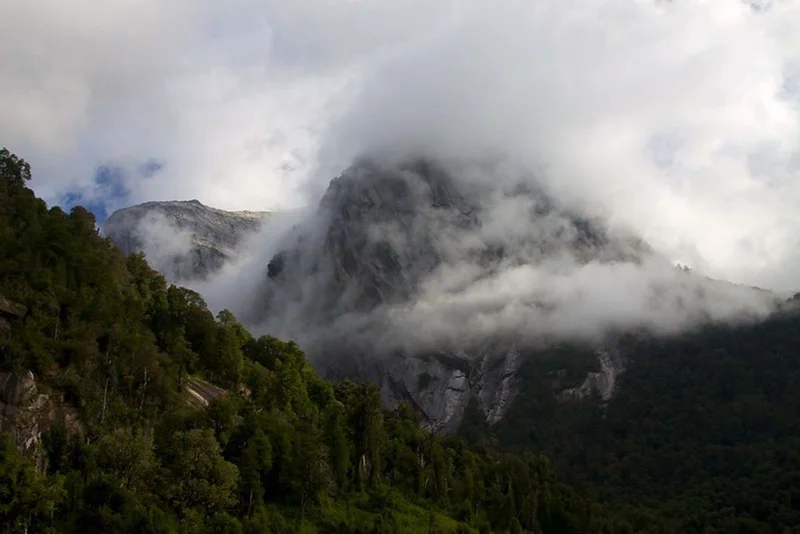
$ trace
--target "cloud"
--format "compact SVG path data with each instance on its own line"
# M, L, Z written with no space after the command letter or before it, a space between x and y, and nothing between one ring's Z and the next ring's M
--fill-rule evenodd
M132 231L132 238L142 244L142 250L151 266L171 278L179 278L184 271L191 268L191 262L196 259L191 254L194 242L191 230L181 228L163 213L153 212L142 218Z
M310 157L311 137L326 82L324 75L306 72L302 77L283 73L290 68L274 58L273 41L282 35L269 28L269 13L280 10L268 3L256 11L256 2L237 1L220 5L214 2L110 1L101 7L83 0L69 3L11 0L0 5L0 19L10 22L4 36L9 45L0 50L0 133L4 144L30 161L35 168L37 192L51 202L58 201L65 192L89 186L96 167L106 164L129 169L152 157L165 164L159 180L146 181L130 176L131 202L157 199L198 198L221 207L271 208L292 202L293 178ZM299 43L281 47L284 54L291 55ZM247 199L240 195L242 189L250 191Z
M559 198L607 216L613 226L632 228L663 253L712 276L785 290L800 287L796 268L800 246L799 186L800 95L800 5L790 0L769 2L622 0L544 0L540 2L471 0L425 2L421 0L297 1L167 2L118 0L106 3L9 0L0 4L0 19L13 21L3 33L9 45L0 52L0 136L4 144L33 163L37 192L50 201L59 201L66 192L92 190L95 169L103 165L123 168L130 201L194 198L223 209L275 209L314 204L331 178L364 151L398 155L411 152L454 158L502 155L533 171ZM164 167L148 180L133 170L152 157Z
M258 235L245 248L252 253L245 261L231 264L217 277L194 285L215 309L229 307L254 331L297 341L325 364L363 363L359 355L375 359L398 350L417 355L445 351L468 358L481 357L481 347L514 344L526 347L557 340L597 342L616 332L640 329L667 335L708 322L736 322L762 319L777 308L780 299L773 293L713 280L675 268L668 259L622 229L607 228L602 220L585 216L530 184L530 173L511 165L460 161L447 165L360 163L334 182L316 211L297 213Z
M503 155L531 168L561 198L602 212L616 225L635 228L653 246L712 275L787 290L800 284L793 267L798 259L800 224L795 207L800 199L800 113L793 87L800 51L800 13L797 3L778 2L759 12L738 1L662 2L615 0L593 2L573 1L472 3L461 18L435 36L417 43L379 66L369 75L353 105L333 126L324 154L338 155L345 161L360 153L395 155L424 154L442 159Z
M419 298L409 305L389 308L388 315L396 339L414 340L413 345L429 350L443 346L472 346L491 337L532 343L556 340L597 340L610 333L640 328L659 334L672 334L708 321L738 321L764 318L776 308L774 296L742 286L729 286L684 273L654 258L643 263L609 263L594 261L584 264L573 263L570 258L561 257L539 264L509 265L490 274L478 273L467 264L444 269L426 283ZM464 275L458 291L447 291L447 282Z

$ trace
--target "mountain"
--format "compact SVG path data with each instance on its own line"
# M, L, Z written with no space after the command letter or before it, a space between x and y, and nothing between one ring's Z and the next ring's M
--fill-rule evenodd
M580 346L580 360L561 364L562 375L571 366L570 379L553 379L555 394L560 398L599 396L609 401L633 351L621 340L650 333L672 333L707 322L753 320L768 316L778 299L768 292L713 280L674 267L638 237L555 200L533 177L487 164L464 166L414 158L390 163L369 159L359 160L330 183L315 215L289 232L265 270L267 276L246 320L264 330L302 343L316 367L328 377L363 377L380 383L386 401L408 400L422 415L425 425L438 432L457 432L469 403L474 400L489 425L502 420L521 390L520 367L560 342Z
M443 166L423 158L386 166L373 160L361 160L331 182L315 217L292 231L267 267L266 280L249 319L268 331L302 342L317 367L329 377L364 377L381 383L386 401L409 400L422 414L426 424L437 431L455 432L471 398L477 399L488 421L500 421L518 392L517 369L541 344L540 336L530 337L515 327L497 327L488 332L469 332L456 325L448 325L443 332L425 333L426 325L410 325L416 304L425 299L434 274L456 277L464 270L479 270L478 278L491 278L515 267L542 264L564 255L577 266L595 265L640 264L654 254L640 239L611 232L600 220L584 217L558 205L541 190L529 184L512 184L500 192L492 185L466 181ZM595 365L603 361L608 379L586 374L590 384L611 384L623 367L623 358L614 344L597 343ZM510 224L518 230L512 236L491 227L494 220L509 205L519 212ZM525 303L533 309L546 309L550 302ZM434 315L427 323L450 320L445 315ZM528 333L536 332L536 324L528 326Z
M171 280L185 280L202 279L215 272L238 255L240 247L247 237L257 232L269 217L269 212L239 211L226 211L206 206L195 200L183 201L149 202L117 210L105 222L103 230L113 243L127 254L144 251L151 264Z

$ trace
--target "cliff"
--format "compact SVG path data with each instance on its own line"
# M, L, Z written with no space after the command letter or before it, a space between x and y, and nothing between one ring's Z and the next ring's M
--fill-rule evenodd
M114 244L126 253L144 252L150 264L171 280L187 280L204 278L220 269L225 263L236 258L246 238L258 231L269 216L269 212L239 211L227 211L205 206L196 200L185 201L149 202L118 210L109 217L103 228L104 234L110 238Z
M426 323L410 329L396 319L414 309L436 272L467 268L491 275L520 264L543 262L566 253L577 262L637 262L651 253L639 240L611 235L599 221L579 216L554 203L545 193L530 186L507 189L500 200L512 206L525 206L514 225L521 229L516 236L490 237L492 219L497 217L497 188L473 183L432 162L418 159L392 166L366 160L356 164L332 181L322 200L316 218L294 229L268 266L266 280L253 311L266 330L297 340L308 350L316 366L329 376L370 378L381 383L386 400L407 399L421 412L428 427L445 433L457 429L470 398L477 398L488 422L500 421L518 391L516 373L523 359L538 349L523 331L498 328L487 333L470 332L455 324L446 335L456 331L459 336L425 340ZM454 318L431 316L429 323Z

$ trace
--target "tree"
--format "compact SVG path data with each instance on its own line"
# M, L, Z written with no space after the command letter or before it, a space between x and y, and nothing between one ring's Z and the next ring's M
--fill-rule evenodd
M387 440L383 420L380 392L374 384L358 384L348 381L344 381L337 386L337 397L347 408L348 425L353 435L355 457L353 463L355 467L355 481L356 487L362 487L364 483L374 484L379 477L382 469L381 461L383 448Z
M177 431L169 443L165 455L165 462L169 471L169 484L166 496L181 516L191 509L202 509L210 511L223 510L235 504L235 489L239 472L236 466L228 462L222 457L219 445L215 439L212 431L208 429L194 429L186 431Z
M31 179L31 171L30 166L26 161L11 153L8 149L4 147L0 151L0 178L12 187L18 188L24 186L26 182Z
M202 356L204 360L204 366L211 371L215 377L232 390L236 390L242 375L243 363L243 356L240 343L240 338L235 327L219 324L209 331Z
M152 433L139 429L124 428L116 430L102 438L98 445L98 465L103 469L115 474L121 488L126 488L132 491L143 493L150 490L153 478L157 471L158 464L154 454Z
M16 450L7 435L0 435L0 527L4 532L27 531L39 518L45 518L53 512L55 506L61 497L60 486L51 484L38 472L33 464Z
M192 371L198 359L197 354L191 350L184 334L184 327L172 323L163 334L163 341L165 349L171 356L171 359L177 367L177 381L178 389L182 391L183 385L184 375L188 372Z
M235 332L239 347L242 347L254 339L251 335L229 310L225 309L217 313L217 322Z
M337 401L328 406L322 415L322 419L324 426L324 437L328 450L328 459L334 483L340 488L344 488L347 482L347 476L350 466L350 446L348 442L345 429L344 412L344 408L341 403Z
M240 483L240 492L244 498L246 505L246 516L251 517L255 507L263 503L263 484L273 464L273 453L271 444L268 438L261 429L257 429L247 442L239 462L239 469L241 474Z

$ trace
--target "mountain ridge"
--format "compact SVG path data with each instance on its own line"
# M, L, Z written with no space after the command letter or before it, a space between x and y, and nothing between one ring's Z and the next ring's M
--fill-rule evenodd
M154 267L172 280L189 280L204 279L218 271L226 263L235 259L247 237L258 232L264 222L268 220L271 214L265 211L227 211L205 205L195 199L185 201L151 201L120 209L111 214L103 226L103 231L124 253L144 252Z

